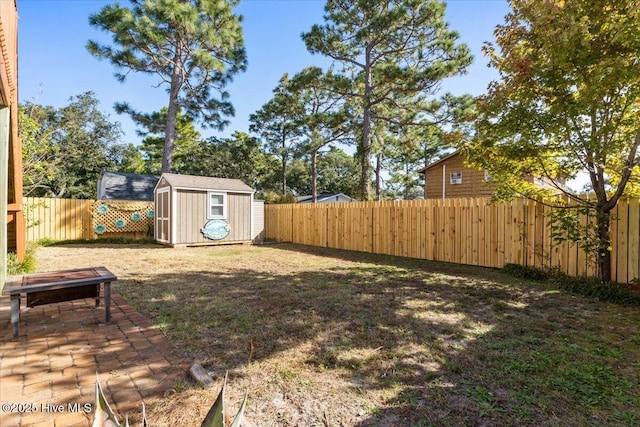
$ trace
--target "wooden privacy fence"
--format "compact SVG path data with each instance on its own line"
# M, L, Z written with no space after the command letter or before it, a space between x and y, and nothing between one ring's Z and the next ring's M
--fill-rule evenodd
M29 197L23 199L24 208L27 225L27 242L34 242L44 238L55 240L94 239L101 237L111 237L118 236L136 238L141 238L147 236L153 236L153 202L137 201L61 199L57 198L33 198Z
M486 198L425 200L410 201L269 205L265 205L265 238L278 241L455 263L500 268L509 263L538 267L556 267L570 276L593 276L596 272L594 263L577 245L568 243L558 244L553 241L548 221L551 208L535 201L519 199L498 204L489 204ZM640 201L621 201L612 214L613 218L611 230L612 238L613 280L623 283L632 283L640 277ZM581 221L585 224L591 219L584 217Z

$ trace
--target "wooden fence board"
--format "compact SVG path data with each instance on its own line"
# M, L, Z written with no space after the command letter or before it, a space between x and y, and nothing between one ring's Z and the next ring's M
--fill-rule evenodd
M628 222L629 226L628 233L629 238L628 253L628 282L637 282L640 277L640 208L640 200L629 200L629 209Z
M617 259L616 280L624 283L628 283L628 231L629 221L628 209L629 205L628 202L623 200L618 205L618 231L617 235L616 258Z
M486 210L486 204L482 201L476 198L478 207L478 239L477 243L478 257L478 265L487 266L486 257L486 239L487 233L486 218L485 214Z
M618 281L618 270L617 272L618 262L617 256L618 250L617 251L618 240L619 240L617 235L618 231L618 224L619 220L618 211L617 205L611 212L611 225L610 229L611 233L611 272L612 280Z
M588 260L587 253L583 250L581 250L576 244L577 261L578 265L577 266L577 276L586 276L588 271ZM580 215L580 221L581 227L586 227L588 223L588 216L585 214Z

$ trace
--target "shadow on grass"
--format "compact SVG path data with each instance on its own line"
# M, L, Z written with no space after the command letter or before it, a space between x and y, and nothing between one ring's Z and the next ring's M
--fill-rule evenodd
M378 426L449 425L640 425L637 406L640 387L633 378L640 378L640 322L636 312L558 293L542 285L519 281L494 270L294 245L276 245L271 255L283 261L280 269L277 262L267 268L233 268L233 260L218 271L189 271L184 273L151 275L135 281L120 281L118 287L128 300L165 332L172 342L219 375L231 368L239 377L250 363L265 364L272 360L283 360L289 371L309 370L319 373L330 373L342 381L355 402L343 401L343 418L329 421L328 425ZM288 269L285 259L305 254L309 266ZM305 423L322 422L322 412L304 419ZM294 425L296 417L291 415L279 425ZM627 321L605 321L616 315L627 317ZM270 396L254 396L255 400L271 400ZM289 394L295 395L296 389L284 386Z
M46 247L77 248L92 249L111 248L134 249L143 249L148 250L160 249L171 250L171 247L151 242L141 242L133 241L129 243L108 242L103 242L99 240L95 240L83 239L84 240L68 241L56 241L51 243L43 244L42 246Z
M387 266L391 265L397 267L410 269L416 271L425 271L434 274L444 274L456 276L463 276L469 278L475 278L503 280L512 276L506 275L501 269L443 262L438 261L434 261L390 255L344 250L286 243L275 243L274 247L281 250L290 251L294 253L302 253L351 262L373 264L383 266Z

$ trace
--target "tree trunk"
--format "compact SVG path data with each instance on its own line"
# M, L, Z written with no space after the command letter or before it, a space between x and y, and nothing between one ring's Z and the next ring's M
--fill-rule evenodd
M175 63L172 74L169 93L170 95L165 128L165 136L162 160L162 173L171 173L172 169L172 160L175 143L176 134L177 116L179 110L178 101L178 96L182 85L181 68L178 64L180 59L178 47L174 59Z
M287 191L287 187L286 168L287 164L286 163L286 157L284 154L282 157L282 196L286 195Z
M312 151L311 174L312 182L311 180L312 198L312 203L317 203L317 158L318 148Z
M287 184L286 171L287 162L286 143L286 136L284 132L283 131L282 140L282 153L281 157L282 169L282 196L286 195Z
M408 178L410 174L410 168L408 162L405 162L405 173L404 192L404 200L409 200L410 194L410 179Z
M370 49L367 49L365 56L365 84L363 112L361 166L361 177L360 186L361 196L363 200L369 200L370 196L371 155L371 110L370 99L372 91L372 78L370 60Z
M381 175L382 171L382 152L379 152L376 157L376 169L375 173L376 179L376 200L380 201L382 198L381 185L382 187L382 179Z
M611 255L610 246L611 242L610 235L610 211L602 212L601 213L599 208L597 218L597 237L598 241L597 262L599 277L602 282L610 282L612 278L611 263Z

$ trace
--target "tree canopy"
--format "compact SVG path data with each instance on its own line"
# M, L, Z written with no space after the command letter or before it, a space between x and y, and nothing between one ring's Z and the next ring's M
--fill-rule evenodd
M144 138L139 148L144 164L145 173L159 175L162 171L162 161L164 149L164 123L166 123L168 110L164 108L159 111L148 114L137 114L133 119L139 126L137 133ZM193 157L201 140L201 135L195 128L193 118L178 112L176 119L176 128L173 153L172 154L172 170L176 173L186 173L193 161Z
M332 74L325 75L319 67L308 67L295 75L289 83L290 91L300 105L299 116L294 119L297 124L302 140L299 146L299 151L304 154L308 154L311 162L311 200L315 203L317 198L318 156L321 150L331 144L339 143L344 144L349 144L353 141L354 121L352 109L345 99L331 90Z
M490 60L490 65L500 72L500 80L492 84L480 103L481 119L478 123L478 138L466 148L473 163L488 170L498 185L499 194L506 197L518 194L530 197L544 197L540 190L522 180L527 175L543 177L552 182L581 208L589 210L597 220L594 237L601 279L608 281L611 277L609 225L611 212L622 195L636 188L640 178L639 162L640 128L640 0L511 0L512 12L507 15L504 24L497 27L495 44L487 44L484 49ZM581 171L587 172L594 195L593 199L563 187L563 180L576 176Z
M117 69L116 78L121 81L125 80L128 73L133 71L153 76L159 79L158 86L166 86L168 92L167 113L164 131L164 144L162 160L162 172L172 172L172 155L176 136L177 116L180 111L194 119L200 119L204 126L221 129L228 123L223 117L235 114L225 87L237 73L245 70L247 64L241 26L241 18L233 13L233 7L237 5L238 0L130 0L131 9L117 4L107 5L98 13L90 16L89 21L91 25L113 35L113 45L89 41L87 45L89 52L98 58L109 60ZM117 110L135 116L141 114L125 103L116 105Z
M310 53L325 55L334 60L334 90L344 96L360 109L362 117L361 124L361 136L358 148L361 159L360 193L362 198L368 198L370 193L372 138L372 125L378 121L409 126L444 121L447 116L447 103L435 98L441 81L445 78L462 73L473 59L466 45L457 43L458 33L450 30L444 18L445 5L436 0L328 0L325 7L324 25L315 25L302 37Z
M82 198L95 198L97 179L102 170L114 168L120 159L123 148L119 141L122 134L119 123L113 123L99 108L99 102L92 91L69 98L69 104L58 109L29 102L22 105L20 111L19 132L23 143L24 179L24 191L26 196L40 196Z
M278 157L280 161L281 192L283 196L288 193L287 178L288 173L287 168L297 151L301 135L301 129L298 119L304 110L299 98L291 89L289 76L285 73L281 78L278 85L273 91L274 96L257 111L250 115L250 130L265 141L265 147L268 152Z

